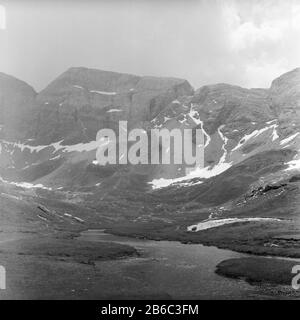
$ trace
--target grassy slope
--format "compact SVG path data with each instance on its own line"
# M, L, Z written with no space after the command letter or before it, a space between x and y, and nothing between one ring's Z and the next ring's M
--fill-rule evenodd
M300 264L300 262L295 260L288 260L265 258L254 258L250 257L248 258L231 259L221 262L217 267L216 272L221 275L233 278L241 278L245 279L248 283L258 283L263 282L275 284L286 285L291 285L292 279L295 276L291 273L293 266Z

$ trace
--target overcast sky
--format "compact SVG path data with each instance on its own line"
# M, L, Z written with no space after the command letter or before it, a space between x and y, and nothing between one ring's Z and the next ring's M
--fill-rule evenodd
M269 87L271 80L285 72L300 66L300 0L223 0L174 0L122 0L118 1L110 0L97 1L93 0L77 1L59 0L0 0L6 10L6 30L0 30L0 71L16 76L34 86L39 91L61 73L71 66L83 66L142 75L171 76L185 78L196 88L206 84L225 82L247 87ZM0 21L3 15L0 9Z

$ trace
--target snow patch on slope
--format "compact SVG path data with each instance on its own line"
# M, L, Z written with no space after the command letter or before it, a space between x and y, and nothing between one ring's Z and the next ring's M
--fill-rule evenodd
M4 179L0 177L0 180L1 182L13 185L27 189L34 189L36 188L48 190L52 190L52 188L46 187L44 185L40 184L34 184L26 182L12 182L5 180Z
M118 109L111 109L106 112L108 113L117 112L121 112L124 110Z
M194 111L194 107L195 106L191 105L190 112L188 114L192 120L193 120L196 125L202 124L201 120L200 119L199 113L195 110Z
M204 136L206 137L205 142L204 148L206 148L209 144L211 140L211 138L205 130L204 128L204 124L199 115L198 111L194 110L194 106L195 105L191 104L191 108L189 114L188 114L192 119L195 123L195 124L199 125L200 123Z
M223 141L222 149L224 152L218 164L213 167L212 168L208 166L203 168L196 168L192 170L185 176L177 178L171 179L166 179L162 178L153 180L148 184L152 184L152 189L157 189L169 186L176 183L176 184L180 183L180 185L193 185L196 183L192 181L189 182L187 181L196 178L203 179L207 179L220 174L230 168L232 164L225 162L227 154L226 145L229 139L221 132L222 126L217 130L220 136ZM199 118L200 124L201 122L202 129L204 133L208 138L205 144L204 148L209 144L210 138L203 128L203 123ZM202 180L196 182L197 184L202 183ZM194 111L192 114L195 115Z
M227 163L220 163L218 164L212 168L208 167L202 168L197 168L193 170L186 175L186 176L173 179L163 179L165 178L155 179L148 183L151 184L153 189L157 189L161 188L166 187L172 184L189 180L196 178L203 179L207 179L220 174L225 171L231 167L231 164ZM196 183L190 182L190 186ZM197 184L202 183L202 181L198 181ZM189 184L187 183L187 181L185 185Z
M81 89L85 89L81 86L77 85L73 85L74 88Z
M106 95L113 96L117 94L116 92L101 91L95 90L91 90L88 92L95 93L103 95Z
M292 160L286 163L288 166L287 170L286 168L285 171L296 170L300 170L300 156L299 154L294 157L298 157L298 159L295 159L295 158Z
M264 132L268 130L273 129L272 134L272 141L274 141L279 138L279 137L276 130L278 126L277 124L273 124L273 125L268 126L258 130L258 129L255 130L249 134L246 134L238 143L232 150L233 151L235 151L241 147L246 144L247 140L248 142L249 140L259 136L260 135Z
M291 136L287 137L287 138L282 140L280 143L280 145L283 145L288 143L296 138L299 134L299 132L296 133Z
M228 138L222 133L221 129L225 126L223 125L218 128L218 132L220 136L223 141L222 149L224 153L223 153L222 157L221 157L218 165L223 164L224 164L226 159L227 153L226 146L228 142Z
M87 143L80 143L72 145L62 145L63 140L58 142L47 145L32 146L27 144L19 143L15 143L2 140L1 143L12 146L14 148L19 148L22 152L27 149L32 153L33 152L39 152L44 149L46 148L53 147L56 151L61 150L64 152L74 152L74 151L78 152L89 151L97 149L99 145L97 141L91 141ZM1 147L0 149L0 154L1 152Z
M281 220L280 219L272 218L226 218L224 219L207 220L191 226L187 227L187 231L194 232L205 230L217 227L224 225L229 224L240 222L244 223L247 222L270 222L275 221L280 222Z

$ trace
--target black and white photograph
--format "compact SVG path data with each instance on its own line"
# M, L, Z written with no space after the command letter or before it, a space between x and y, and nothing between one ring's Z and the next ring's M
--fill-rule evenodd
M0 300L97 300L99 315L131 318L141 311L134 307L118 307L108 301L152 301L143 312L172 318L171 315L199 315L197 300L300 300L300 0L74 0L0 0ZM159 300L176 302L159 307Z

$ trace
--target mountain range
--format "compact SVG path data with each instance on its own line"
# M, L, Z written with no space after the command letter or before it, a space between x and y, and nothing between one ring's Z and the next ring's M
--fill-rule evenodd
M18 197L19 192L30 192L31 196L43 198L49 205L49 198L70 205L83 205L95 212L94 222L101 216L105 226L119 233L133 233L151 237L172 237L196 241L186 227L196 225L189 230L195 231L199 221L232 218L274 218L298 221L299 206L300 134L300 67L274 79L269 89L247 89L223 83L204 86L196 90L185 79L146 77L78 67L68 69L40 92L36 92L29 84L6 74L0 73L0 167L1 187ZM193 168L187 172L184 165L113 165L99 166L95 160L97 146L96 135L101 128L110 128L118 131L119 120L126 120L130 128L202 129L205 136L205 168ZM294 228L294 221L289 228Z

